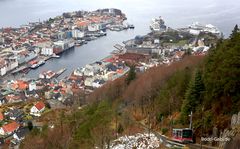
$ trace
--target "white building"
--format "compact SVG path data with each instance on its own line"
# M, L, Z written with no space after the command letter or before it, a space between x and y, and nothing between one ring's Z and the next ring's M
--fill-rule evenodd
M53 55L53 48L51 47L45 47L41 49L41 54L47 56Z
M45 109L45 104L41 101L37 103L30 109L30 114L36 116L41 116L41 114Z
M78 68L74 70L73 74L77 76L83 76L83 68Z
M92 85L95 79L93 78L95 77L89 77L84 80L84 84L85 86L92 87Z
M0 43L4 43L5 41L6 40L2 37L0 37Z
M85 32L81 31L77 29L73 29L75 30L72 30L72 37L75 38L83 38L85 36Z
M6 70L7 72L12 70L16 68L17 66L18 68L18 64L17 57L11 57L7 59L7 65Z
M7 67L6 69L7 63L6 61L2 59L2 61L0 58L0 76L2 76L6 74L7 72Z
M31 81L33 82L29 83L29 91L32 91L37 89L36 84L36 82L35 81Z
M88 31L93 31L91 32L99 31L101 28L100 24L92 24L88 25Z
M102 86L105 82L103 79L97 79L93 81L92 84L93 89L94 88L98 88Z

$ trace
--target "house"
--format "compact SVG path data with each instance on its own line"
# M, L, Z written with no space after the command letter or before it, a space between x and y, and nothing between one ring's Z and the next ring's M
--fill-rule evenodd
M13 134L13 138L19 141L23 140L23 138L24 140L26 135L29 131L29 129L27 128L23 128L18 130Z
M0 60L0 76L2 76L6 74L7 72L7 62L5 60L1 59Z
M0 121L3 121L4 119L4 114L3 116L2 112L0 112Z
M93 32L99 31L101 28L100 24L92 23L93 24L89 24L88 27L88 31Z
M36 116L41 116L41 114L44 110L45 108L45 104L41 101L40 101L34 105L30 110L30 114Z
M14 121L12 122L2 126L0 129L0 135L9 135L13 133L14 131L18 130L20 126L17 122Z
M81 30L83 31L87 29L90 22L88 21L80 21L76 22L77 27Z
M5 96L0 93L0 106L7 102ZM3 91L1 90L0 90L1 93Z
M24 115L23 111L19 109L13 109L9 111L8 114L9 118L12 120L21 120L21 119Z
M98 88L102 86L105 82L103 79L97 79L93 81L92 86L94 88Z
M9 103L17 103L23 101L24 101L23 97L22 97L19 95L9 94L11 95L7 95L6 97L6 101Z
M87 77L86 79L85 77L84 84L84 85L88 87L92 87L92 85L95 79L93 78L95 77Z

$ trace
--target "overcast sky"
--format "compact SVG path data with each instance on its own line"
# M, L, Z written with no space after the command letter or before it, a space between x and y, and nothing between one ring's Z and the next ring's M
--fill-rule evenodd
M113 8L111 7L122 9L133 22L138 22L146 23L143 21L149 20L153 17L159 16L160 15L164 17L169 25L178 27L181 26L186 25L192 22L197 21L205 23L211 23L219 27L225 32L229 32L234 24L240 23L240 4L239 0L172 0L0 0L0 27L13 26L18 26L22 24L26 23L30 21L36 21L39 19L44 19L55 16L67 11L82 10L92 10L100 8ZM138 19L137 21L134 19Z

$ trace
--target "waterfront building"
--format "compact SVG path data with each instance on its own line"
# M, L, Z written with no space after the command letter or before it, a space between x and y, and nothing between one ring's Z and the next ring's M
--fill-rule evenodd
M46 56L50 56L53 55L53 48L51 47L45 47L41 49L41 54Z
M75 30L72 30L72 37L75 38L83 38L85 36L85 32L81 31L77 29L73 29Z
M4 59L0 59L0 76L4 76L7 72L7 63Z
M24 63L28 62L37 57L37 54L33 51L30 52L25 49L26 50L23 50L17 53L17 60L19 65L23 64Z
M101 25L96 23L91 23L93 24L89 24L88 27L88 31L93 32L95 32L101 30Z
M6 59L7 63L7 69L6 67L7 72L8 72L18 67L18 63L17 58L16 56L12 56Z

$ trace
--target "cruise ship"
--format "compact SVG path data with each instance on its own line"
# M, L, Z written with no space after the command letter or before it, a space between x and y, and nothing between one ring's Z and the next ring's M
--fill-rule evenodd
M160 17L152 19L151 23L150 24L150 29L153 31L158 31L162 32L166 31L167 28L164 21L161 16Z
M192 34L197 35L201 32L208 32L214 34L219 37L222 37L222 34L220 30L216 27L211 24L207 24L205 25L198 22L196 22L192 23L192 24L188 26L189 32Z

